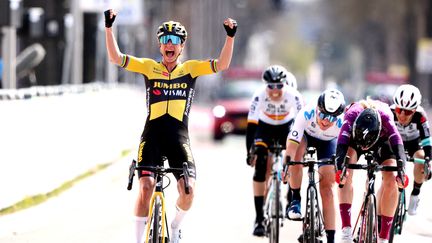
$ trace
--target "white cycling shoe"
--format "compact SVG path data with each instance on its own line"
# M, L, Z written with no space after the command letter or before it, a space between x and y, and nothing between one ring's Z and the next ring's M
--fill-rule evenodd
M417 208L419 203L419 199L418 195L411 195L409 203L408 210L407 210L409 215L413 215L412 216L417 214Z
M340 243L353 243L352 230L352 228L348 226L349 227L346 227L342 228L341 233L341 239Z

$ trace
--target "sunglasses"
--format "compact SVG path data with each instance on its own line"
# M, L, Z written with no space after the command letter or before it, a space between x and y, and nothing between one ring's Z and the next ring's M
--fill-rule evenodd
M174 45L182 44L181 43L181 38L177 36L173 35L164 35L166 36L161 36L159 40L161 44L168 44L168 43L171 39L171 43Z
M332 115L325 114L320 111L318 113L320 119L322 119L322 120L326 119L330 122L333 122L337 120L337 117Z
M415 111L416 110L408 110L397 107L396 106L395 111L397 114L401 114L403 111L406 116L412 115Z
M284 86L284 84L269 84L266 86L270 89L282 89Z

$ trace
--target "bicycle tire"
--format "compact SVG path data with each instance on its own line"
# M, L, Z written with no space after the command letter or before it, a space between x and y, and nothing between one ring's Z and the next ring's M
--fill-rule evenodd
M306 243L317 243L316 236L316 226L315 217L317 212L316 207L316 203L315 199L316 195L316 191L312 188L314 187L309 187L307 191L307 195L306 212L305 217L303 221L303 242Z
M366 228L365 242L368 243L372 243L377 241L376 233L376 218L375 205L375 201L373 196L369 196L368 199L366 210L367 210L367 214L365 218L366 222L365 224Z
M399 236L402 232L403 225L405 218L406 211L405 200L405 191L403 190L399 195L398 205L396 209L394 218L390 232L389 239L389 243L393 243L394 235L399 234Z
M161 232L162 228L162 223L161 208L162 210L161 200L157 195L154 201L152 217L151 221L152 225L151 230L152 230L150 239L153 241L150 243L161 243L162 241L162 236Z
M272 208L273 208L270 221L270 235L269 240L270 238L270 243L279 243L279 224L280 214L279 216L280 208L280 182L276 180L277 181L273 181L273 188L275 195L272 202Z

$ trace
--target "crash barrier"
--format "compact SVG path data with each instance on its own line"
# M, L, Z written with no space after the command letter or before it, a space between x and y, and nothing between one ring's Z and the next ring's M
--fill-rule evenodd
M114 88L123 87L128 87L125 85L111 84L96 82L93 83L74 85L37 86L33 86L28 88L14 89L0 89L0 100L14 100L29 99L39 97L56 96L66 94L77 94L81 93L98 91L103 90Z
M136 149L145 120L146 113L145 104L145 92L143 87L101 84L94 84L59 86L35 87L26 89L12 90L0 90L0 117L0 209L6 208L27 197L49 192L66 182L94 168L99 165L108 163L120 158L123 152Z

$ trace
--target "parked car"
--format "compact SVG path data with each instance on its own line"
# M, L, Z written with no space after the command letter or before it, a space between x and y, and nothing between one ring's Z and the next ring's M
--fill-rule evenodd
M257 89L263 85L262 80L251 79L253 80L242 80L230 81L221 86L216 92L215 99L215 105L213 108L212 112L214 120L213 127L213 136L214 140L221 140L228 134L245 134L247 126L247 117L253 94Z

